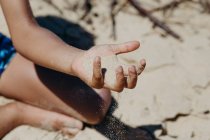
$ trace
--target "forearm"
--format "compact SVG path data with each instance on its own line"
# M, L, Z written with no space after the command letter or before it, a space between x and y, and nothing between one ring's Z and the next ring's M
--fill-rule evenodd
M13 39L14 43L15 46L18 52L35 63L40 65L46 67L62 72L73 75L71 68L71 65L74 59L83 53L83 51L68 45L59 38L54 34L48 30L45 29L38 26L34 26L27 29L27 30L23 29L11 34L16 35Z
M69 46L56 36L56 35L49 31L40 27L35 21L30 8L29 4L27 0L20 0L16 1L12 0L0 0L9 28L14 45L18 52L24 56L31 60L37 64L62 72L69 74L72 74L71 68L71 64L75 57L76 57L84 51Z

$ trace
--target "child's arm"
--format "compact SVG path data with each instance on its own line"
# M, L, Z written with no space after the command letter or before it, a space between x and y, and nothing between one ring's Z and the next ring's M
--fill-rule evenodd
M119 63L117 58L117 54L130 52L135 50L141 45L137 42L133 42L117 45L107 45L99 47L94 47L88 51L84 51L73 47L68 45L51 32L39 26L35 20L32 13L28 0L0 0L1 5L7 22L12 39L17 51L22 55L39 65L65 73L71 75L77 76L89 85L96 88L100 88L105 87L117 91L121 91L125 88L134 88L136 84L137 80L137 76L142 72L146 64L143 59L136 67L130 66L126 68L120 67L121 64ZM108 61L109 65L106 72L105 77L102 75L101 68L101 62L100 58L102 58L104 62ZM89 63L90 68L85 68L85 62L89 62L90 58L94 60ZM108 56L113 57L112 62L106 57ZM129 76L126 79L125 76Z
M71 64L75 57L79 55L84 52L81 50L76 48L70 47L54 34L48 30L41 27L37 24L33 16L28 0L0 0L1 5L7 22L12 39L15 47L18 52L29 59L38 64L55 70L69 74L72 74L71 69Z

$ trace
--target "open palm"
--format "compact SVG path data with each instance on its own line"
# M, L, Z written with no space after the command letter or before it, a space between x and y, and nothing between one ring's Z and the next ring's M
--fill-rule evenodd
M138 76L144 69L146 64L145 60L141 60L137 66L131 65L125 67L125 66L118 61L118 59L117 54L126 53L136 50L140 46L139 42L135 41L131 42L129 42L121 44L115 45L104 45L93 47L74 60L72 66L73 73L87 84L92 87L97 88L104 88L102 87L108 88L115 91L120 92L125 88L134 88L136 85L136 81L137 83Z

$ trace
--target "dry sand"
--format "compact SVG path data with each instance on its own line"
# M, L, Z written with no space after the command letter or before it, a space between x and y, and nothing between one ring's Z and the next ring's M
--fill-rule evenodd
M142 47L136 51L132 53L120 56L125 62L128 57L138 60L144 57L147 61L147 67L140 79L136 88L132 90L125 90L118 96L113 92L113 96L117 99L118 107L114 112L114 116L124 123L132 127L147 126L157 126L161 125L163 129L158 129L154 132L157 138L161 140L210 140L210 134L210 68L210 15L201 12L201 8L194 4L184 4L180 6L179 10L175 10L169 17L165 18L158 12L156 16L164 20L177 32L182 36L184 41L180 42L168 36L164 38L159 35L164 33L159 28L151 29L152 23L147 19L139 16L135 10L131 8L126 8L119 12L116 18L116 27L117 41L110 38L112 31L111 21L108 12L110 6L108 1L95 1L95 6L92 10L100 16L90 17L93 24L88 24L78 19L83 15L82 5L82 1L78 2L75 0L52 0L54 6L50 5L42 0L31 0L32 7L36 16L45 15L56 15L79 24L92 33L97 36L96 40L96 44L113 43L125 42L131 40L139 40ZM44 131L39 129L26 126L23 126L16 129L6 136L3 140L53 140L51 139L59 140L66 139L57 133ZM73 140L104 140L108 138L99 133L94 129L87 127L84 131L80 132ZM5 34L9 35L4 19L0 10L0 31ZM157 3L144 0L144 4L148 7L155 7ZM7 100L0 97L0 104L5 104ZM75 11L70 9L78 4Z

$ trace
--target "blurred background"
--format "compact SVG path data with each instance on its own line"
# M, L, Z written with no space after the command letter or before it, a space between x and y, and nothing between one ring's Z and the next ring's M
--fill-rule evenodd
M116 134L125 131L133 131L129 134L136 135L136 130L147 130L159 140L210 140L210 30L210 0L112 0L30 0L34 14L41 25L45 26L53 31L68 43L74 43L81 48L84 49L94 45L126 42L132 40L137 40L141 42L141 48L134 52L127 54L120 55L121 60L131 64L136 61L129 61L130 58L137 60L144 58L147 60L147 68L141 76L136 88L132 90L124 90L121 94L112 93L116 104L111 113L115 121L106 120L102 126L91 126L87 127L75 137L69 139L78 140L104 140L108 139L115 140L127 139L131 140L140 139L138 136L122 138ZM55 132L49 132L39 129L26 126L21 126L13 131L4 138L6 140L53 140L66 140L68 139ZM10 37L1 9L0 12L0 32ZM0 97L0 104L5 104L10 100ZM107 130L101 129L107 125Z

